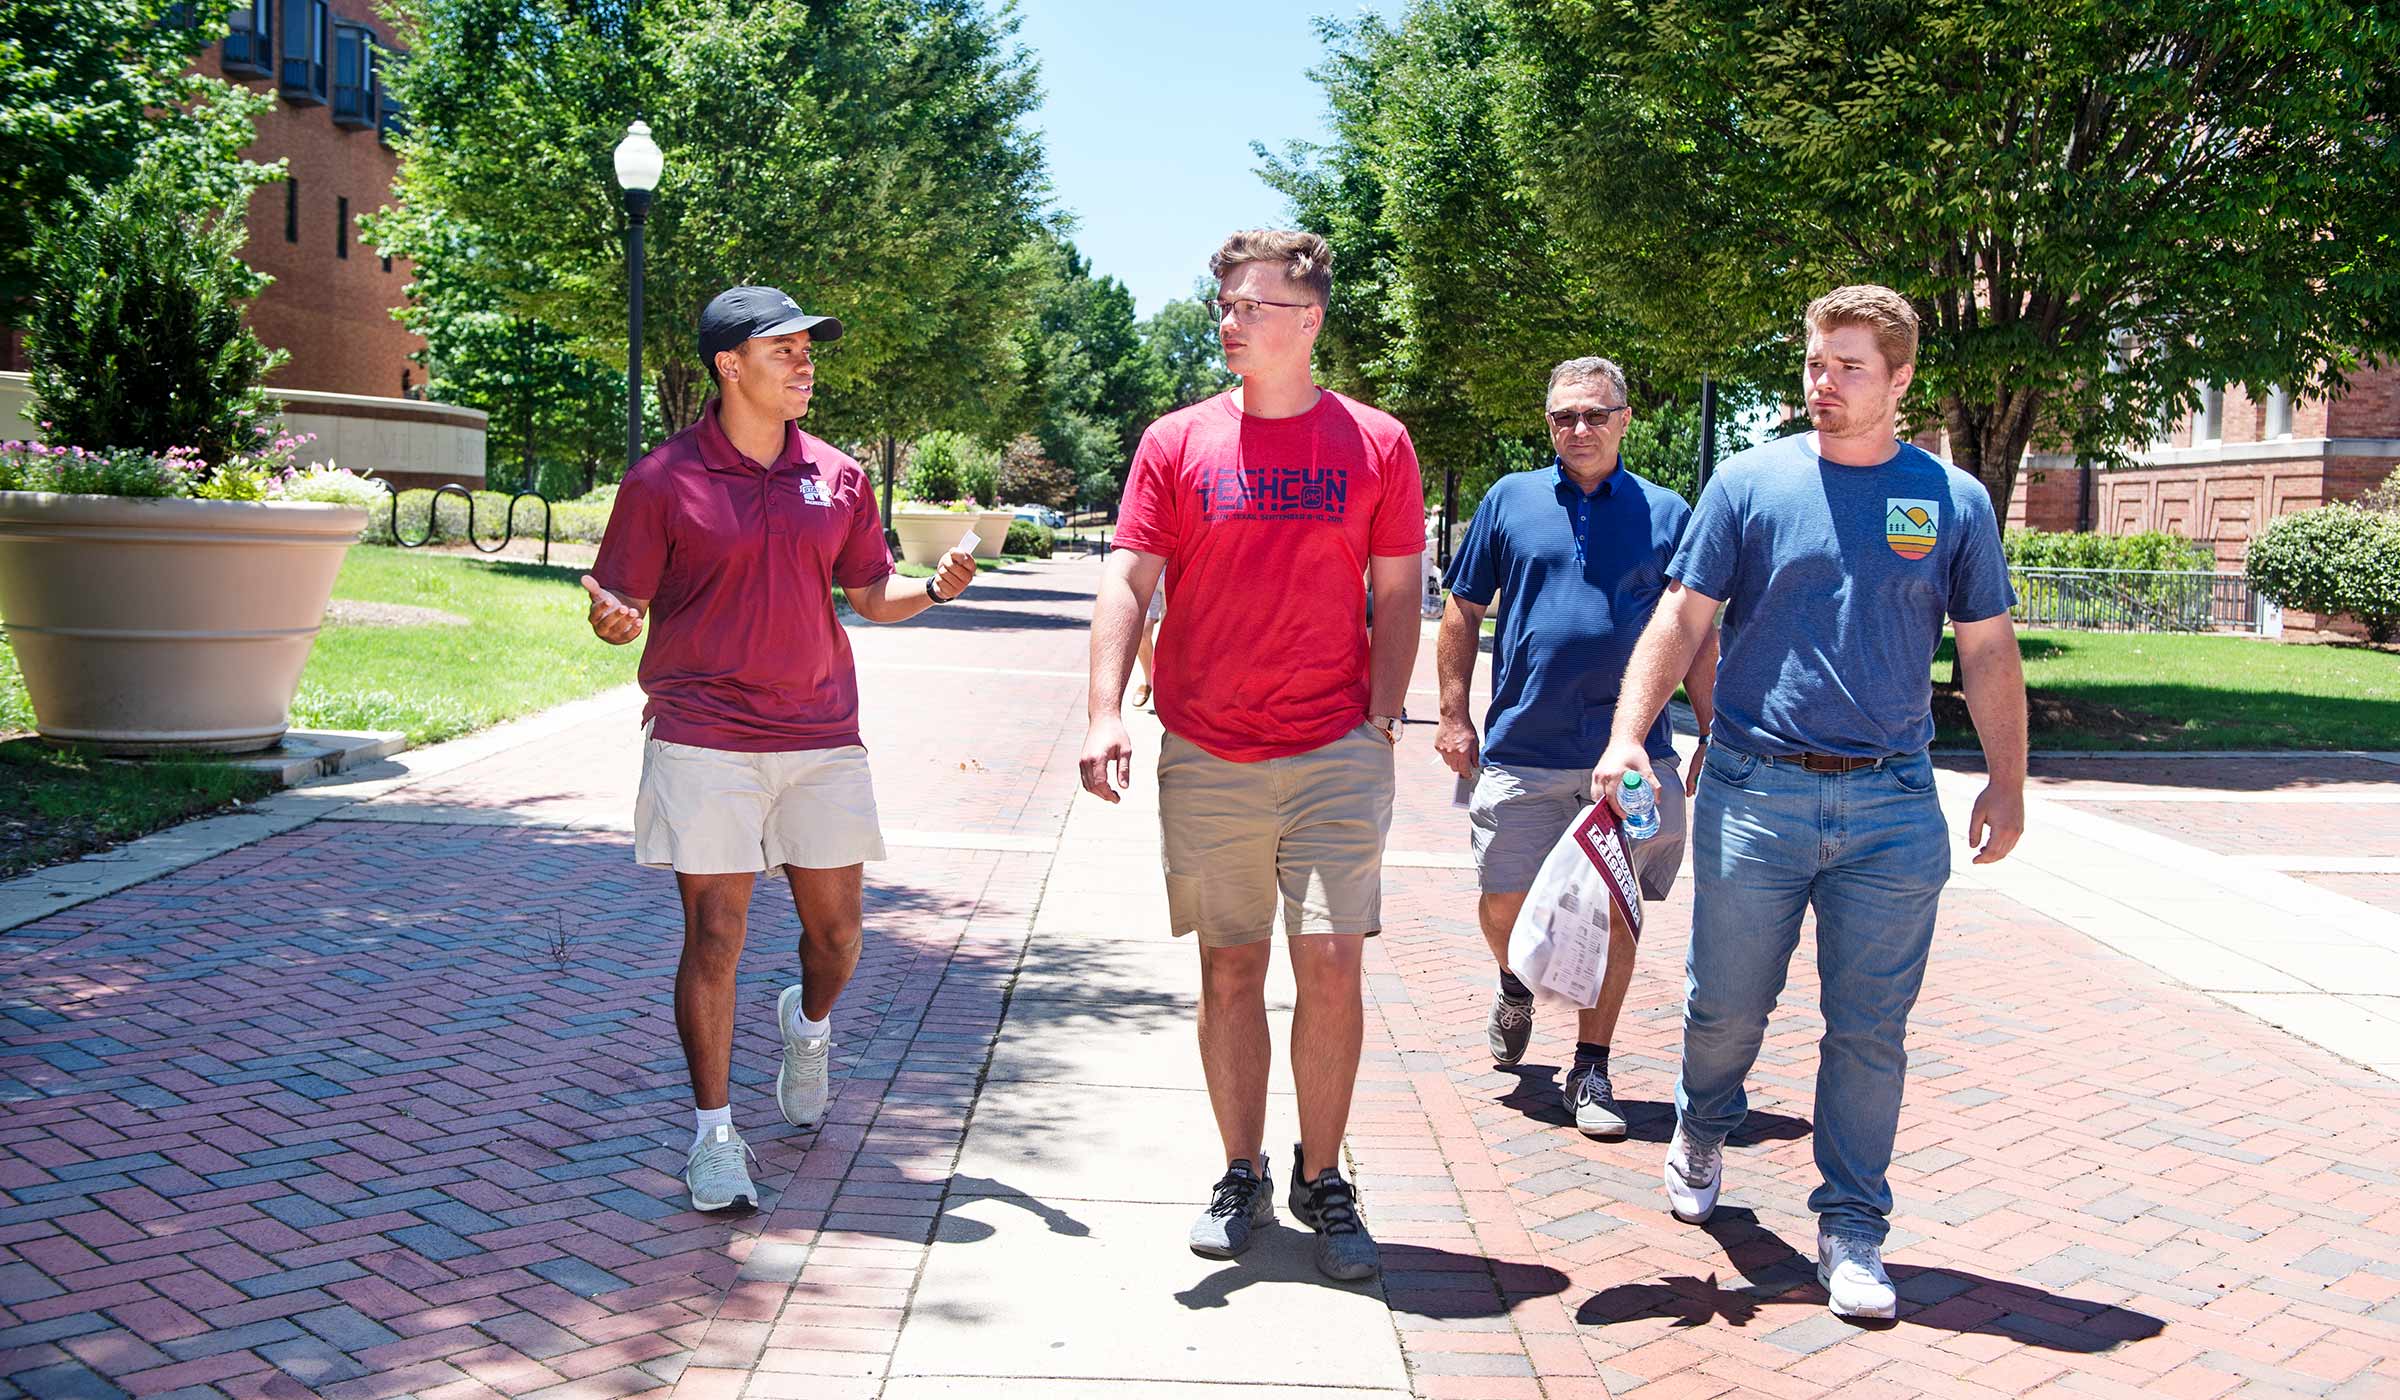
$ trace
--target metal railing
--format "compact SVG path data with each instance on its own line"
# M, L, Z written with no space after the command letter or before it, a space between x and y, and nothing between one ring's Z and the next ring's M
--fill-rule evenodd
M2012 613L2020 625L2072 629L2177 632L2229 631L2261 634L2266 631L2267 607L2242 575L2204 571L2122 570L2011 566L2010 577L2020 600Z
M465 501L465 541L480 553L499 554L513 542L515 509L518 502L529 498L541 503L543 518L541 564L548 566L552 539L552 505L536 490L522 490L511 496L505 509L502 535L488 546L475 532L476 495L466 487L453 483L435 488L428 502L426 529L422 537L411 541L401 532L399 492L389 492L390 526L395 545L405 549L421 547L436 540L440 534L438 508L443 495L453 495Z

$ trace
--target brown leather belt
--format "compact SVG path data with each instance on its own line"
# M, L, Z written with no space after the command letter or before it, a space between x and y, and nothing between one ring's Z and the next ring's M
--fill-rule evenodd
M1813 754L1770 756L1768 761L1796 765L1809 772L1839 774L1878 766L1886 761L1882 758Z

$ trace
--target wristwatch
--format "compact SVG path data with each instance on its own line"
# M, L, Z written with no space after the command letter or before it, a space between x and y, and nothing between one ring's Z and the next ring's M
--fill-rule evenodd
M938 577L928 577L925 582L925 593L934 604L939 605L945 604L954 600L940 594L937 587Z
M1389 715L1370 715L1367 722L1378 729L1387 742L1396 743L1400 733L1401 717Z

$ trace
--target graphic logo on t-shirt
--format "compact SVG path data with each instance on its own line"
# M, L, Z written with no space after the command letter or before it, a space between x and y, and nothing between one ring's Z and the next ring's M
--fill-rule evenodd
M1896 553L1908 560L1921 559L1935 547L1938 531L1938 515L1935 501L1921 499L1887 498L1886 541Z
M1346 518L1348 468L1291 465L1225 466L1203 470L1194 482L1203 516L1212 522L1245 519L1289 521L1308 520L1342 523Z

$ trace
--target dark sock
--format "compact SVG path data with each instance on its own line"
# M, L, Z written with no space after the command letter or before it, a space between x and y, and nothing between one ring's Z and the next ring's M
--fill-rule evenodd
M1530 1000L1533 995L1532 990L1510 971L1504 968L1499 972L1499 982L1501 993L1508 998L1519 1001Z
M1578 1041L1574 1058L1578 1064L1592 1064L1606 1071L1610 1049L1609 1045Z

